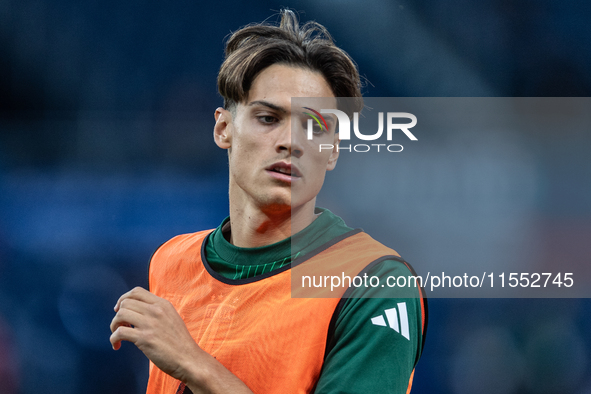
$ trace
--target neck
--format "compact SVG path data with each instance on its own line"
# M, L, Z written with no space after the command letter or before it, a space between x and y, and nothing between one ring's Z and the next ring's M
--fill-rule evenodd
M234 204L230 200L230 220L231 232L230 243L236 246L246 248L258 247L272 244L281 241L302 230L310 224L317 217L314 213L315 199L297 208L293 208L289 206L260 208L252 205L246 205Z

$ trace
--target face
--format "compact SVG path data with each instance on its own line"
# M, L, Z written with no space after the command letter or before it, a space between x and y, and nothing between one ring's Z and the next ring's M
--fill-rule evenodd
M292 110L291 97L326 97L327 99L314 100L315 105L324 108L335 108L336 100L328 84L322 75L311 70L283 65L272 65L261 72L253 82L246 101L237 105L234 115L223 109L216 110L216 123L214 134L217 145L229 151L230 188L230 201L236 204L253 204L263 211L273 212L308 207L313 211L316 196L322 187L326 171L335 168L338 152L334 149L319 149L319 143L337 145L334 124L323 131L316 128L314 139L309 141L306 137L307 116L303 115L304 110ZM329 115L327 121L332 122Z

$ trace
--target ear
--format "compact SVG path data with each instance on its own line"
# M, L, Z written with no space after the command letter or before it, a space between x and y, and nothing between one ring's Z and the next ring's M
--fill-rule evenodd
M214 117L216 121L214 128L214 138L215 142L220 148L225 149L229 149L231 146L232 113L224 108L219 107L215 110Z
M334 134L333 148L327 164L327 171L330 171L334 169L336 165L339 156L338 145L340 141L338 132Z

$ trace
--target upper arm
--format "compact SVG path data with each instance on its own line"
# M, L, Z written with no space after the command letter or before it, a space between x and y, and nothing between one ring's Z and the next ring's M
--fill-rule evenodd
M406 290L389 287L386 278L413 275L404 264L394 260L385 260L367 271L368 277L375 276L381 279L377 287L367 289L362 287L353 290L350 298L342 300L342 307L338 310L333 330L334 334L328 348L320 378L315 393L372 393L379 392L406 393L411 375L422 349L423 337L423 307L418 288ZM371 298L387 296L391 298Z

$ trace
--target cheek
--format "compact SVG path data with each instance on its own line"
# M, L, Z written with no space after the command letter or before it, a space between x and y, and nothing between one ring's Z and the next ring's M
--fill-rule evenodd
M327 172L327 168L332 152L331 150L323 150L316 159L315 168L323 173Z
M319 155L314 158L313 164L311 168L312 168L311 178L314 190L321 187L324 181L329 155L325 154Z
M240 173L244 174L247 173L249 168L256 169L256 164L262 156L258 151L258 146L255 141L242 140L236 141L232 149L230 160L230 166L234 173Z

